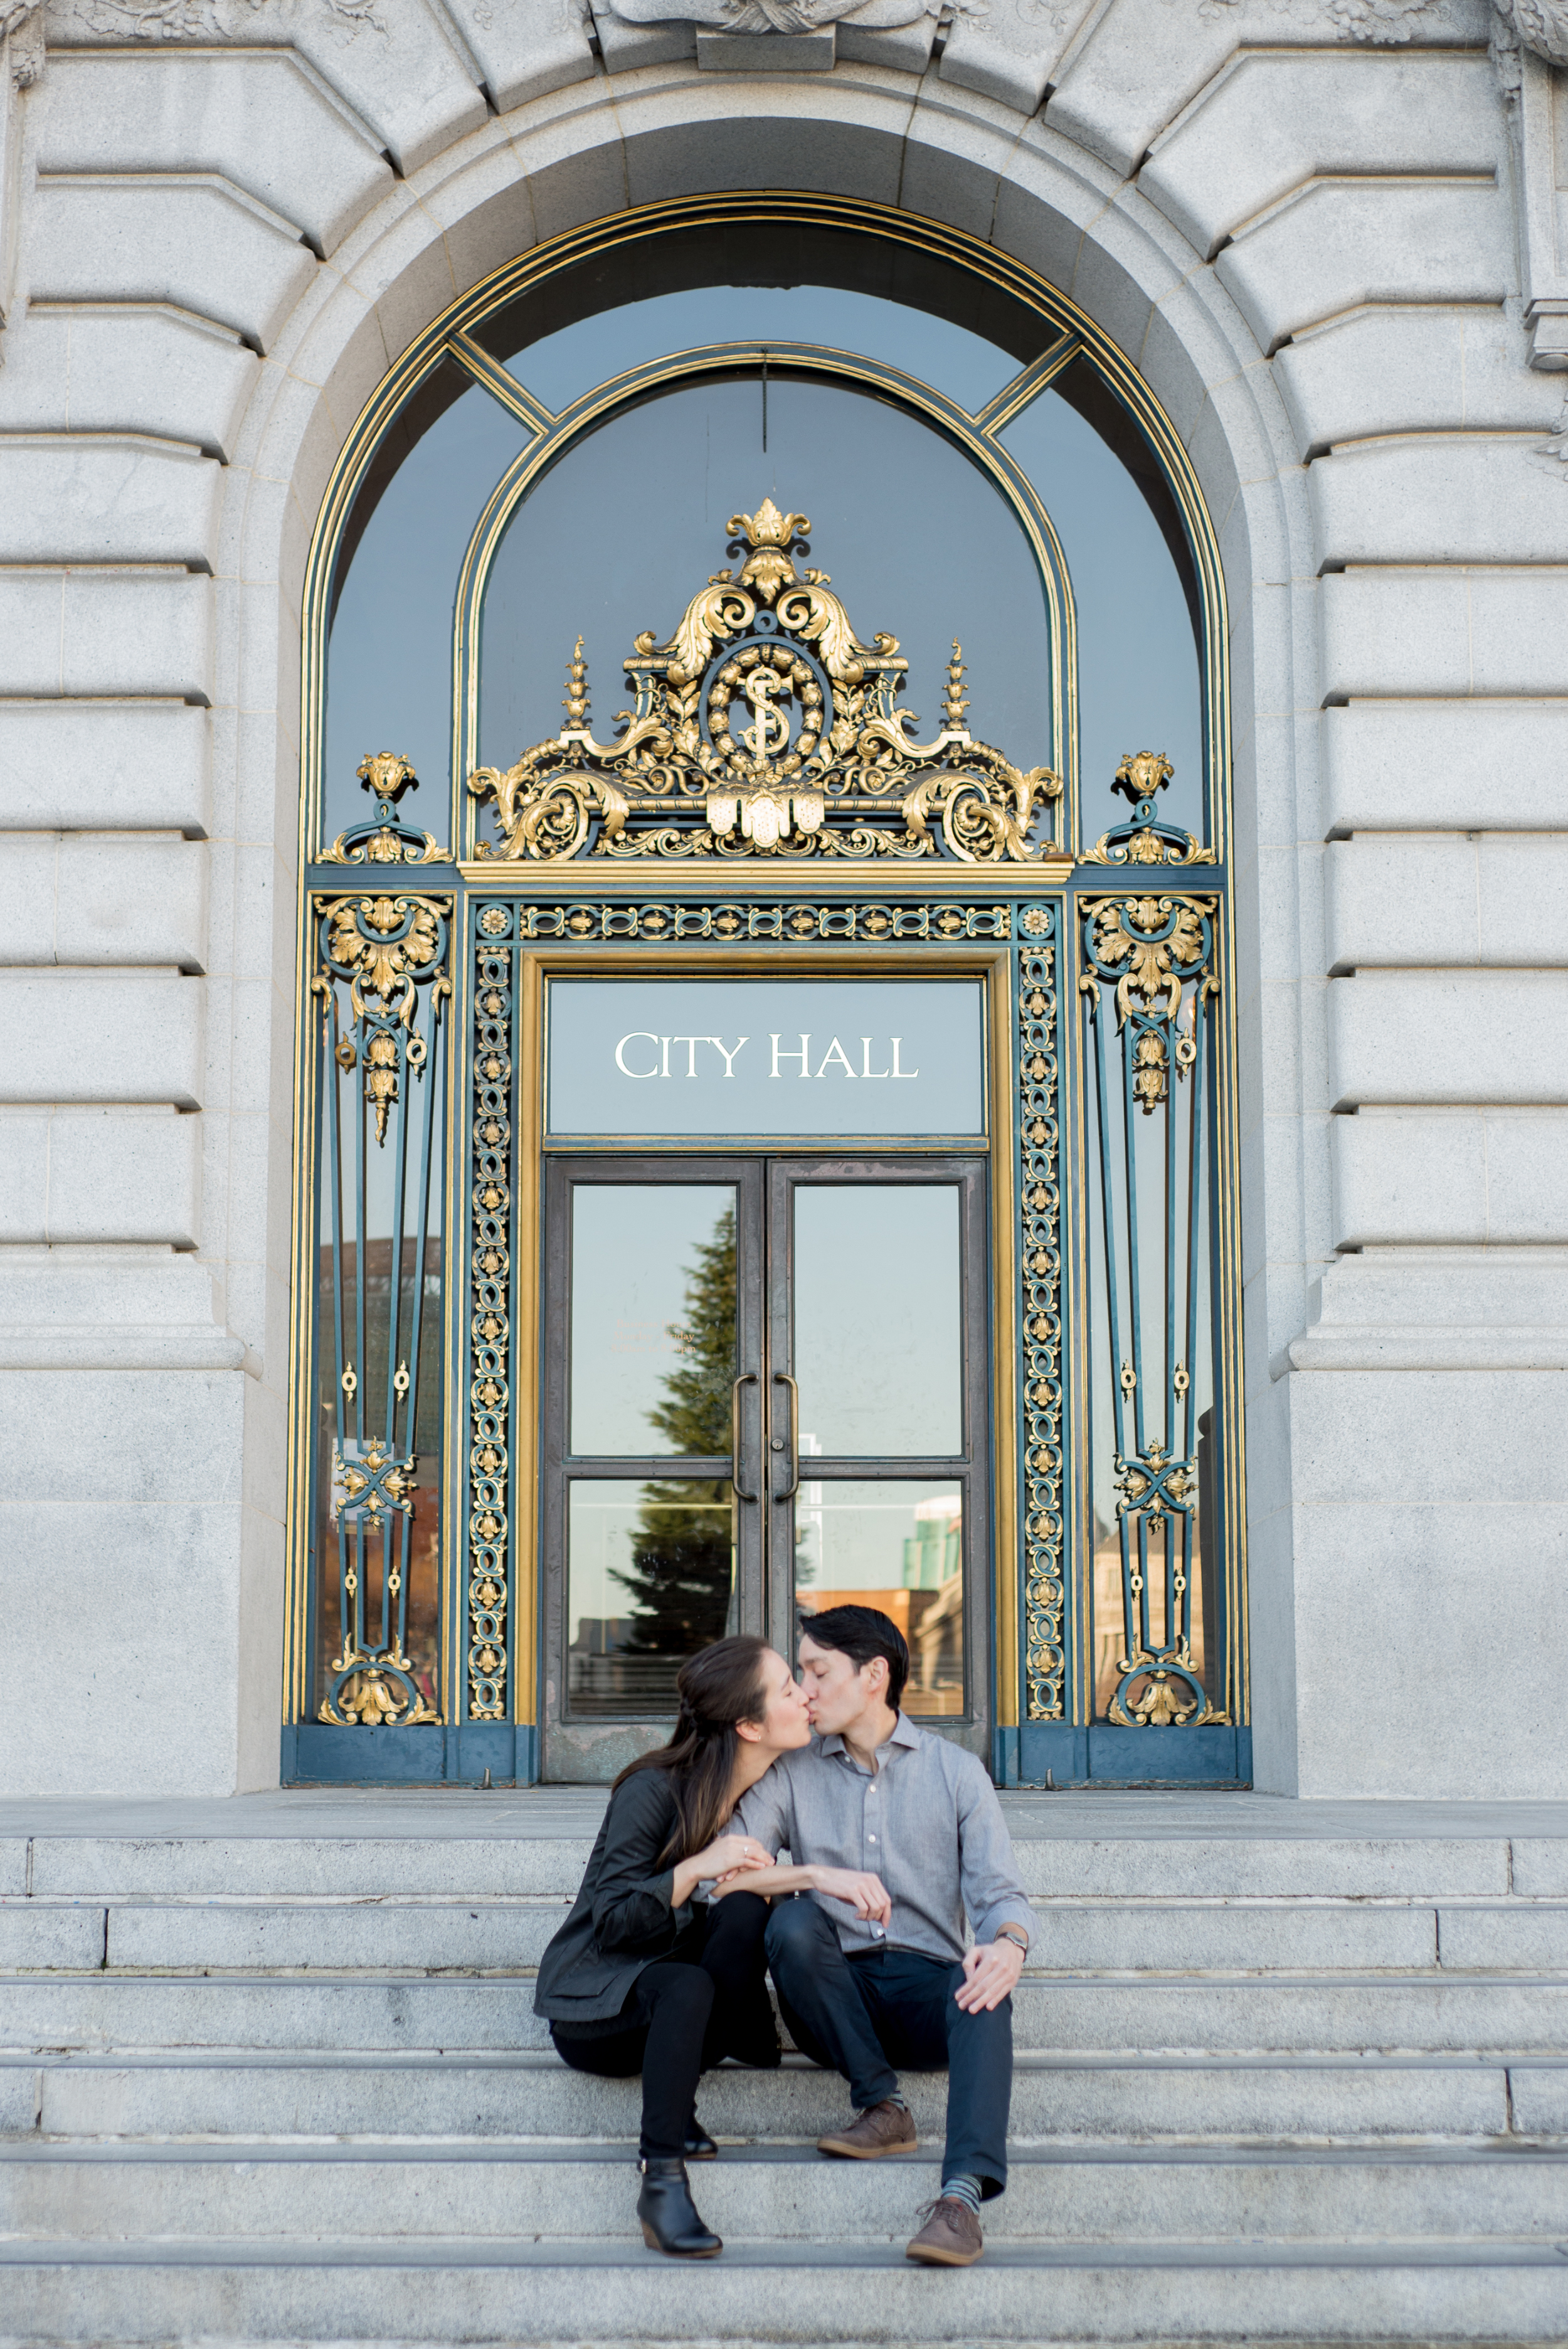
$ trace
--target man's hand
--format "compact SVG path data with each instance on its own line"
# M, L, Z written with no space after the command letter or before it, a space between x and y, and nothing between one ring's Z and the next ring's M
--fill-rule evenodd
M954 1995L962 2011L971 2013L993 2011L1015 1990L1023 1970L1025 1953L1015 1940L1004 1936L990 1944L974 1946L963 1959L964 1983Z
M813 1889L853 1907L860 1920L887 1925L891 1918L891 1898L879 1878L872 1873L825 1867L814 1867L809 1870Z

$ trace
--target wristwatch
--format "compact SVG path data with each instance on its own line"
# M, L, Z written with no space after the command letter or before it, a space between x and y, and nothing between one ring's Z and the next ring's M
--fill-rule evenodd
M1029 1947L1029 1940L1021 1928L1014 1924L1006 1923L997 1929L995 1939L1007 1938L1026 1956Z

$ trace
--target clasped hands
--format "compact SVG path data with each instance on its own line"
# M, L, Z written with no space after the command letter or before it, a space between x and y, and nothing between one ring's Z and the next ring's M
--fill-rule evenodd
M712 1899L720 1899L729 1891L744 1889L766 1895L811 1889L851 1907L861 1920L887 1926L891 1920L892 1900L882 1880L874 1873L821 1866L779 1868L753 1839L737 1835L718 1838L702 1857L705 1875L713 1877ZM964 1980L954 1997L963 2012L993 2012L1014 1991L1022 1974L1025 1952L1016 1941L1005 1935L995 1941L972 1947L962 1961Z
M810 1889L851 1906L860 1919L886 1925L891 1918L891 1899L878 1876L869 1872L820 1866L780 1867L750 1838L732 1836L720 1838L702 1856L705 1872L714 1877L712 1899L722 1899L727 1892L741 1889L769 1895Z

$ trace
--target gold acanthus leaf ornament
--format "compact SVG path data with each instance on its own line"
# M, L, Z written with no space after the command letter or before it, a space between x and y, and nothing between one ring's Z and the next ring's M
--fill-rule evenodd
M392 1014L407 1024L414 1010L416 977L431 969L441 952L438 906L428 901L386 895L342 899L327 909L330 961L351 975L351 997L356 1016L363 1016L366 996L378 998Z
M954 642L941 730L926 743L913 730L921 722L899 703L909 667L892 634L861 641L825 571L796 568L795 554L810 521L767 500L727 523L739 569L720 571L692 596L666 640L645 630L623 663L636 698L610 741L594 738L581 637L568 663L565 725L508 768L480 767L468 779L470 792L495 804L500 844L481 843L480 854L560 864L587 853L610 858L779 855L901 860L938 856L975 864L1037 861L1052 849L1046 818L1063 790L1060 776L1043 763L1024 769L968 732L961 647Z
M1194 906L1176 905L1174 924L1169 922L1172 902L1149 896L1107 902L1095 914L1095 945L1099 962L1114 968L1128 964L1114 990L1120 1027L1135 1006L1148 1016L1161 1012L1172 1019L1181 1011L1182 973L1202 957L1204 944L1202 921Z

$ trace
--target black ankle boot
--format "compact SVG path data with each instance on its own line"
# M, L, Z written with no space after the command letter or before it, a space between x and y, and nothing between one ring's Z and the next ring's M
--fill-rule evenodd
M707 2229L692 2200L685 2163L681 2158L653 2157L642 2158L643 2183L636 2208L647 2246L670 2255L689 2258L710 2258L722 2251L722 2240Z
M697 2118L694 2112L687 2124L684 2145L684 2156L688 2160L712 2160L717 2158L718 2147Z

